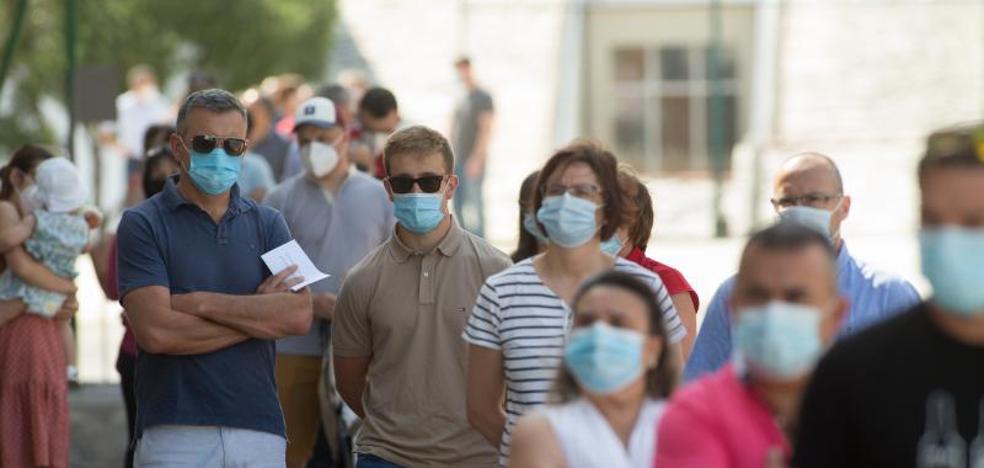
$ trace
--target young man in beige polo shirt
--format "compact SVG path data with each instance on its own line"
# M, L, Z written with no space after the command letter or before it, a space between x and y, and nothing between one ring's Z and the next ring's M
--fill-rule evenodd
M394 203L398 224L388 242L371 253L350 271L338 298L332 341L337 389L347 404L363 419L363 426L356 439L357 468L408 466L494 466L497 450L470 427L466 418L466 344L460 337L484 279L506 268L510 263L508 257L480 238L462 230L448 213L448 204L458 185L448 140L429 128L414 126L392 134L384 149L385 185Z

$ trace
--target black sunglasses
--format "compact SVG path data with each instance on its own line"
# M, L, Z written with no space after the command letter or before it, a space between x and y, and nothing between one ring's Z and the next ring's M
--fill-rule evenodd
M191 147L195 152L204 153L209 153L214 150L217 146L221 145L227 153L232 156L237 156L241 155L245 152L247 145L247 140L238 138L220 138L213 135L204 134L192 137L191 143Z
M407 176L401 176L389 177L386 179L394 193L401 194L410 193L413 189L414 184L420 187L421 191L427 193L435 193L439 191L443 182L448 175L429 175L424 177L415 178Z

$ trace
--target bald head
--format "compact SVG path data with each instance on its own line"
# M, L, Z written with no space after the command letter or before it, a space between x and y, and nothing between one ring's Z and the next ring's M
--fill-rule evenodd
M836 165L830 157L816 152L807 152L794 155L784 162L774 181L772 202L774 207L781 217L786 210L797 210L799 215L803 215L815 219L817 215L804 207L823 210L831 212L828 231L835 248L839 249L841 245L840 232L841 223L848 217L851 206L851 198L844 194L842 178ZM797 212L791 212L790 216L796 216Z
M836 164L830 157L820 153L814 152L804 152L792 156L785 160L781 167L776 179L777 187L781 179L788 179L791 175L802 175L807 174L814 175L816 179L825 179L828 184L836 194L843 194L844 190L842 177Z

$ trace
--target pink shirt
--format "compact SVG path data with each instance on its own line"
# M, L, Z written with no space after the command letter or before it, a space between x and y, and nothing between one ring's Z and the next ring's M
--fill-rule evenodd
M763 468L771 448L780 448L787 463L792 453L788 441L766 406L739 379L731 364L699 380L675 393L660 423L654 468L711 468L718 467L741 468Z

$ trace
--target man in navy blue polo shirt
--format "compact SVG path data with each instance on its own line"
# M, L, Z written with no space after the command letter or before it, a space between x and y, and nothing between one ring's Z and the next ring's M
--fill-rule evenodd
M310 292L291 293L288 289L300 279L288 279L295 267L271 276L259 256L292 239L283 217L274 209L258 205L240 196L236 182L246 147L246 111L238 100L225 90L211 89L190 94L179 111L176 133L169 142L180 167L180 174L168 181L163 191L125 213L118 230L120 298L140 347L136 373L138 465L169 466L284 466L286 441L283 418L277 398L274 371L274 340L278 338L306 333L313 319Z

